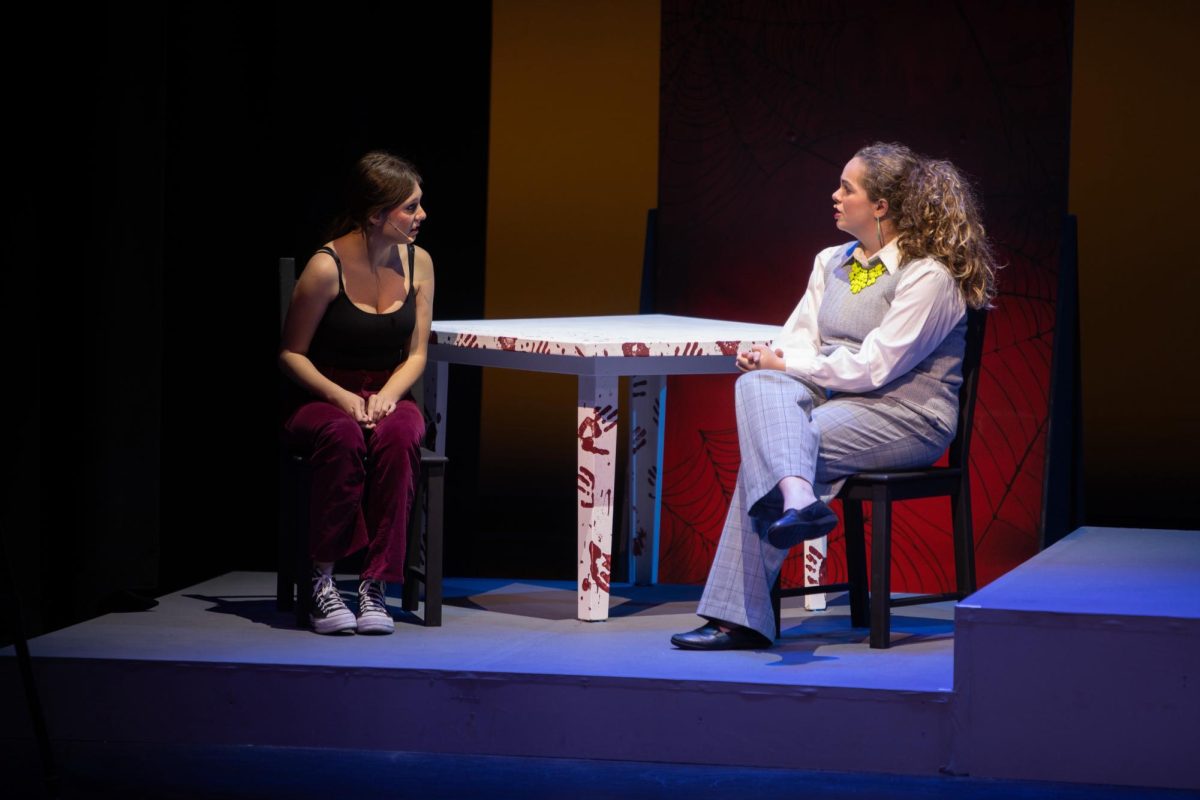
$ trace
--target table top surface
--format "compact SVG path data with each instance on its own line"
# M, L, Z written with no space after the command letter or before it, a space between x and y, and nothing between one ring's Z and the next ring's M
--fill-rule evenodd
M547 355L590 357L703 356L731 356L756 344L768 344L778 333L781 327L774 325L657 314L579 317L460 320L435 320L432 325L431 343L460 348L513 351Z

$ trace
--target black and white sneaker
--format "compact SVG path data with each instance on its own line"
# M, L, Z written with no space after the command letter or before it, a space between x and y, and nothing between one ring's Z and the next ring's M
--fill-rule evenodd
M394 621L386 605L386 585L382 580L362 580L358 588L359 610L357 625L357 632L361 634L390 634L395 630Z
M312 605L310 611L310 621L314 631L321 634L353 633L358 625L353 613L346 605L331 576L314 571Z

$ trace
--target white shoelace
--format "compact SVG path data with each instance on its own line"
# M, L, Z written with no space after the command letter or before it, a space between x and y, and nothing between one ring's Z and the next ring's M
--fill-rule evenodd
M321 614L326 615L333 611L345 608L345 604L333 581L332 575L321 574L317 577L314 587L314 602Z
M386 605L385 592L385 582L375 580L365 580L360 583L359 592L360 614L367 613L388 613Z

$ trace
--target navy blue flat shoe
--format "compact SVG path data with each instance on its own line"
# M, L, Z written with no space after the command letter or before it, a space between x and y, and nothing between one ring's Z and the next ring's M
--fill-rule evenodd
M774 546L780 549L789 549L803 541L820 537L826 535L836 527L838 519L830 507L818 499L802 509L787 509L782 516L768 527L767 540Z

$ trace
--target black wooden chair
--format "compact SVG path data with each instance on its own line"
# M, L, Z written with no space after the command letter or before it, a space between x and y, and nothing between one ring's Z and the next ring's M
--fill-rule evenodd
M404 582L401 599L403 610L413 612L418 610L423 587L425 604L423 624L428 627L440 626L442 618L443 507L446 458L423 446L421 450L420 478L409 522ZM277 596L277 608L282 611L294 610L298 627L307 627L311 600L311 563L308 557L308 492L309 470L306 459L286 452L281 445L280 462ZM296 281L294 258L281 258L279 264L280 322L282 326Z
M986 310L969 310L963 366L963 380L959 395L959 416L956 434L948 450L948 465L915 470L862 472L848 478L838 496L842 500L847 572L847 582L783 589L778 577L771 592L777 632L781 621L781 598L848 590L853 627L870 627L870 648L890 647L890 608L962 598L976 590L974 543L970 498L969 450L986 323ZM893 598L890 591L891 542L892 502L948 495L951 503L956 581L955 591ZM868 592L863 503L871 502L872 534L870 580Z

